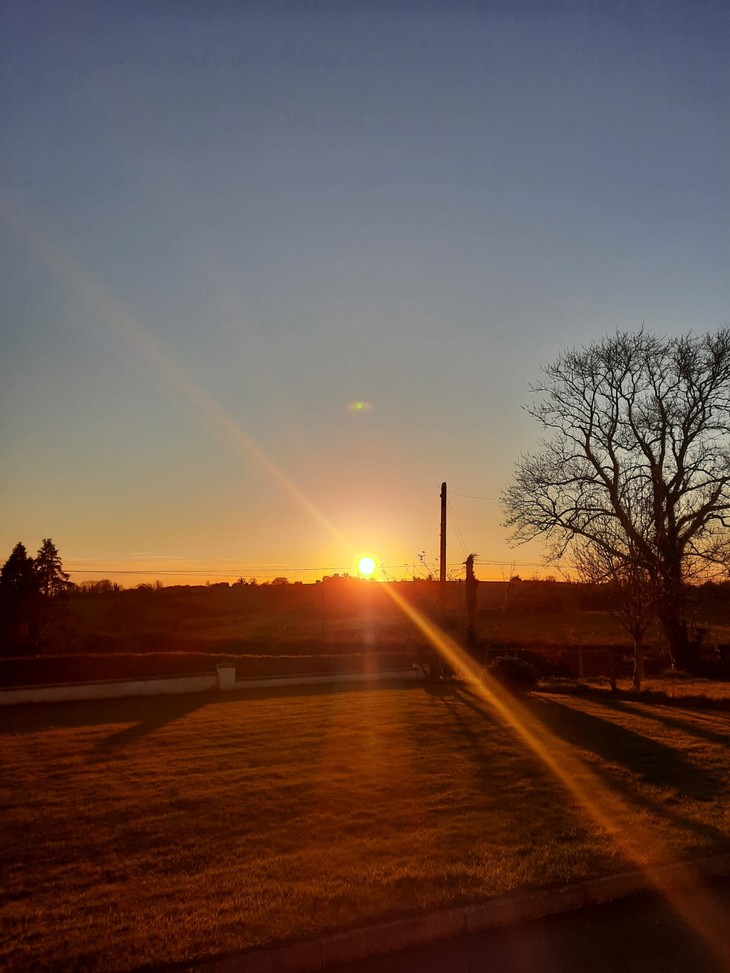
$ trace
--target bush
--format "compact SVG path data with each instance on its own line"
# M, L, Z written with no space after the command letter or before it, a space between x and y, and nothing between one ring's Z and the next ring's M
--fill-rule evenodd
M535 688L539 679L539 674L536 668L527 661L511 657L498 657L487 666L487 673L511 691L517 693L525 693Z

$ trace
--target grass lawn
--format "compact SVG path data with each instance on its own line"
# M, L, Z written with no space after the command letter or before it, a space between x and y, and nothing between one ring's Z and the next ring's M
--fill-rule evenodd
M630 864L609 832L597 824L485 701L465 688L415 685L371 689L176 697L10 708L0 712L0 966L12 970L128 970L142 965L181 961L310 935L337 927L500 895L519 888L548 886L619 871ZM637 835L652 834L644 858L662 862L730 847L730 713L613 699L606 693L583 698L549 693L526 700L531 725L546 728L546 745L569 753L636 818Z

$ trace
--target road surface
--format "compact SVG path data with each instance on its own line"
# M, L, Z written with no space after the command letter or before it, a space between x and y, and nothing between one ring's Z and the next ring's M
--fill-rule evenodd
M730 966L658 896L642 895L561 915L526 922L417 947L394 953L327 967L327 973L403 973L410 970L420 973L730 973ZM717 911L712 920L714 933L730 947L730 881L711 886Z

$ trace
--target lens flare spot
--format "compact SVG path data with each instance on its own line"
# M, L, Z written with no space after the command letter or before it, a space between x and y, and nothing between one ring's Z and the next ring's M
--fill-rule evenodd
M358 413L366 412L372 410L372 404L366 401L361 400L357 400L348 404L347 410L351 412Z

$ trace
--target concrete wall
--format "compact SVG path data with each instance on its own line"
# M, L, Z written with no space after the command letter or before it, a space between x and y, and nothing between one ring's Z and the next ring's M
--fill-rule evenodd
M417 681L425 678L420 670L406 670L366 673L334 673L293 675L267 678L235 679L235 667L219 665L217 673L87 683L22 687L0 690L0 706L34 702L53 702L201 692L218 689L224 691L279 687L283 686L372 683L389 680L406 681Z

